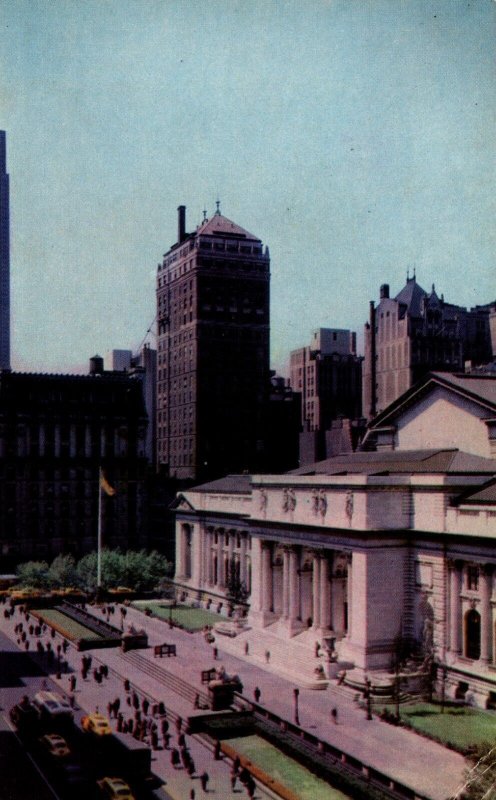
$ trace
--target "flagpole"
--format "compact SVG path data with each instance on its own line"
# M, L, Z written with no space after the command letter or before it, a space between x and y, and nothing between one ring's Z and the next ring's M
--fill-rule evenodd
M101 565L102 547L102 492L101 479L102 475L100 466L99 470L98 481L98 520L97 543L97 597L101 592L101 571L102 563Z

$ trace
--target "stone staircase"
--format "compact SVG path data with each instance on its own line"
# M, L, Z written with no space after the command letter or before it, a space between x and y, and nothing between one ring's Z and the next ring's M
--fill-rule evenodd
M250 629L243 631L235 637L231 638L217 634L215 643L220 652L224 651L243 660L253 662L259 667L286 679L301 688L320 689L326 689L330 680L318 680L314 670L321 665L326 670L325 656L315 657L315 635L312 639L312 643L298 641L298 635L289 639L281 637L271 631L271 625L261 631ZM270 655L268 662L266 656L267 651Z
M124 659L142 672L152 678L165 687L189 702L192 706L198 693L201 704L205 704L209 701L207 693L194 687L191 684L165 669L157 663L144 655L136 651L130 651L122 655Z

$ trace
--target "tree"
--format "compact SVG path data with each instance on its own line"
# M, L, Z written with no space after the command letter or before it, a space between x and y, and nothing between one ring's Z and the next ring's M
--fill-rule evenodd
M160 554L156 550L149 553L143 550L139 551L130 550L125 553L115 550L103 549L102 554L102 583L105 588L114 588L118 586L125 586L138 591L151 590L159 583L162 578L171 573L172 565ZM88 591L96 590L97 554L94 552L82 558L77 566L77 572L80 584Z
M66 588L74 586L77 581L76 563L73 556L60 554L52 562L48 571L48 578L49 586L55 588L64 587Z
M17 574L19 578L19 582L23 588L29 588L44 589L49 587L49 579L48 575L49 571L49 567L47 561L29 561L17 566Z
M240 564L233 558L229 561L226 588L226 595L228 599L232 604L239 603L245 603L249 595L248 589L244 581L241 581L240 574Z
M464 784L456 795L454 800L496 800L496 747L490 744L486 743L478 746L471 758L473 765L471 769L467 770Z

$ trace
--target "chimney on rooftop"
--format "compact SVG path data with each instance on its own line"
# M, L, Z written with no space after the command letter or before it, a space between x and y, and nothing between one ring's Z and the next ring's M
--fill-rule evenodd
M178 243L183 242L186 237L185 223L186 219L186 206L180 205L178 208Z
M388 299L390 290L389 284L382 284L380 288L380 299Z

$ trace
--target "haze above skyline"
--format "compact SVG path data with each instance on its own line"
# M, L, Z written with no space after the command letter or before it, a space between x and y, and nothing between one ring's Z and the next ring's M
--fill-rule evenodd
M496 4L490 0L344 0L195 2L191 0L52 0L4 0L0 19L1 129L6 130L11 216L12 367L36 371L84 371L90 356L113 348L136 349L155 316L155 273L163 253L177 240L177 205L187 205L187 230L200 224L205 207L210 218L219 197L223 214L261 238L271 248L271 364L286 374L290 350L308 344L316 327L351 328L361 334L371 299L378 300L380 283L390 283L392 297L404 286L407 269L415 267L418 281L427 291L433 282L448 302L470 306L495 300L495 78Z

